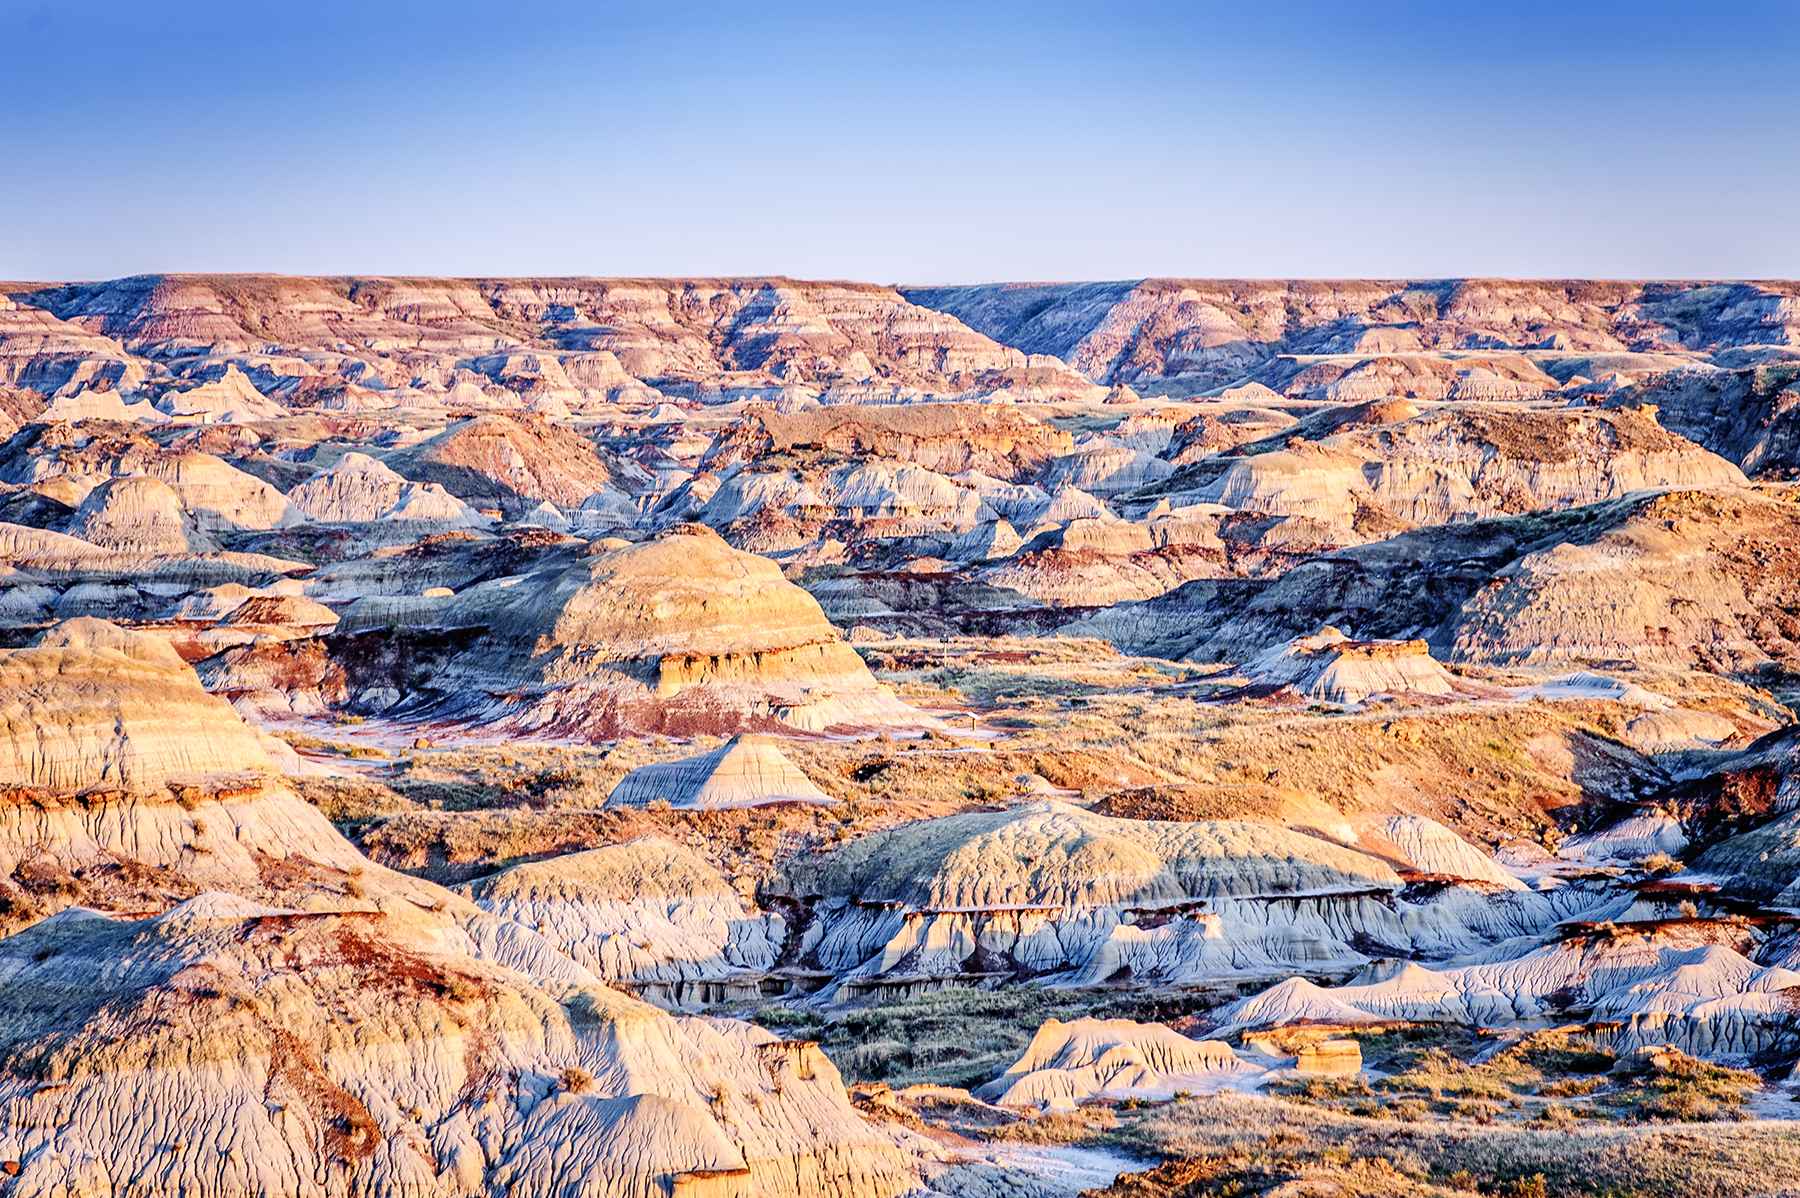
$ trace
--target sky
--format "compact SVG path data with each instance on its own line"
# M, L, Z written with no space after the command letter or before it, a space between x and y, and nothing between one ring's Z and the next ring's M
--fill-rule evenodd
M0 0L0 279L56 281L163 271L401 274L784 275L909 283L1141 277L1398 277L1403 276L1800 277L1800 2L1413 2L1059 3L634 3L189 0Z

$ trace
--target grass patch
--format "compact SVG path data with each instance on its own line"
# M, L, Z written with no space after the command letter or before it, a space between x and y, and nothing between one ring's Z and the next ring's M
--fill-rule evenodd
M1548 1120L1491 1125L1452 1117L1401 1121L1382 1114L1354 1115L1280 1098L1227 1093L1179 1100L1172 1104L1122 1115L1118 1129L1098 1135L1097 1142L1166 1164L1099 1192L1109 1198L1197 1198L1201 1195L1333 1195L1342 1198L1497 1198L1741 1198L1800 1186L1800 1139L1788 1123L1724 1123L1706 1129Z

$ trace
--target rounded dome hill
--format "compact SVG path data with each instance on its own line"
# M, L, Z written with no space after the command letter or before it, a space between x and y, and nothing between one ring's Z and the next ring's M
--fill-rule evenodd
M495 579L442 599L356 603L345 613L345 630L383 627L425 633L464 629L482 633L434 678L443 707L533 732L599 739L635 730L681 735L720 734L783 726L805 730L928 724L929 720L879 684L808 593L786 579L775 562L734 549L710 529L688 523L639 543L598 542L573 562L565 557L532 574Z

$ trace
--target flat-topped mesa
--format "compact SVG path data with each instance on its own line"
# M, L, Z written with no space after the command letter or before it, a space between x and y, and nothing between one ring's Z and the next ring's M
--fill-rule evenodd
M833 975L825 997L846 1000L884 989L1039 978L1067 985L1099 985L1124 978L1173 984L1355 970L1376 955L1450 957L1511 936L1536 934L1600 901L1594 892L1573 885L1538 893L1508 882L1477 851L1437 824L1402 825L1371 847L1407 862L1400 845L1464 875L1433 887L1407 888L1394 868L1379 856L1288 828L1244 820L1167 821L1112 818L1054 801L924 820L868 835L836 849L801 857L765 885L765 892L802 901L812 913L794 963Z
M1297 638L1254 659L1245 666L1245 673L1255 682L1266 685L1290 686L1308 698L1335 704L1356 705L1378 695L1419 695L1444 697L1455 693L1454 679L1431 656L1425 640L1354 640L1329 624L1314 635Z
M685 524L642 544L600 543L586 557L533 574L481 583L450 597L348 609L343 629L394 627L406 631L482 630L482 635L433 679L442 708L504 719L512 727L603 739L626 729L698 733L726 733L784 725L814 732L832 727L919 726L930 722L880 685L806 592L786 580L774 562L734 549L705 527Z
M1105 283L996 284L904 289L910 300L954 315L983 334L1030 352L1057 355L1096 382L1137 384L1182 382L1196 390L1238 381L1253 373L1279 385L1293 372L1293 355L1333 356L1341 375L1365 360L1440 355L1447 366L1451 353L1551 350L1623 357L1638 354L1688 355L1739 345L1791 345L1800 339L1800 312L1794 283L1657 283L1586 280L1446 279L1433 280L1207 280L1155 278ZM1472 385L1492 395L1490 380L1477 377Z
M911 304L892 288L863 283L811 282L777 278L665 280L496 280L482 284L497 314L539 325L545 338L560 345L613 352L627 371L666 392L707 398L799 388L841 399L891 399L930 393L947 397L1021 389L1032 394L1101 394L1060 361L1001 346L942 313Z
M609 806L644 806L662 801L678 809L710 810L758 806L781 802L826 803L835 802L783 754L776 739L760 735L740 734L715 750L695 756L643 766L629 772L614 788L606 800Z
M765 279L481 279L315 278L257 275L157 275L15 292L0 311L0 379L53 390L83 381L135 384L152 365L192 376L237 362L254 383L287 403L488 402L489 393L571 406L587 401L653 402L659 391L711 400L778 394L891 403L920 397L1095 398L1106 394L1059 360L1000 345L941 312L911 304L893 288L873 284Z

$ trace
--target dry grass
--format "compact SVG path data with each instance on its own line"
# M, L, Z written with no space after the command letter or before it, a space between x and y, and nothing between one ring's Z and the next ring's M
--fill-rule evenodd
M1274 1085L1272 1092L1299 1102L1357 1116L1414 1119L1448 1116L1479 1122L1538 1120L1556 1125L1584 1121L1708 1121L1738 1117L1763 1083L1756 1074L1699 1061L1671 1049L1624 1064L1577 1029L1535 1031L1496 1051L1492 1040L1458 1028L1423 1026L1361 1035L1366 1060L1380 1074L1375 1079L1311 1079Z
M1482 1124L1454 1118L1413 1121L1345 1114L1277 1098L1223 1094L1186 1100L1123 1118L1119 1129L1102 1140L1129 1152L1172 1160L1159 1174L1141 1175L1105 1191L1109 1198L1168 1198L1231 1193L1281 1195L1561 1195L1597 1198L1743 1198L1800 1186L1800 1131L1791 1123L1722 1124L1705 1127L1549 1123Z
M989 1139L1006 1142L1039 1145L1068 1145L1089 1142L1117 1128L1120 1117L1114 1110L1101 1106L1089 1106L1077 1110L1046 1113L998 1125L986 1132Z
M393 749L387 767L346 778L305 780L301 789L368 851L386 864L456 881L511 862L656 830L693 842L729 875L765 870L786 855L915 819L1019 800L1022 776L1034 774L1116 815L1157 818L1247 818L1317 827L1337 813L1402 809L1429 814L1489 846L1517 837L1553 844L1565 826L1609 806L1658 776L1645 760L1615 743L1606 705L1469 703L1348 713L1209 701L1219 690L1201 668L1124 657L1094 642L1068 638L885 642L865 649L884 677L927 706L975 707L986 736L937 733L923 738L791 738L783 748L840 807L780 815L776 826L703 827L680 813L654 812L655 824L600 812L617 779L638 765L708 750L717 739L639 738L604 747L516 744ZM323 728L316 745L295 733L315 753L341 745L344 736Z

